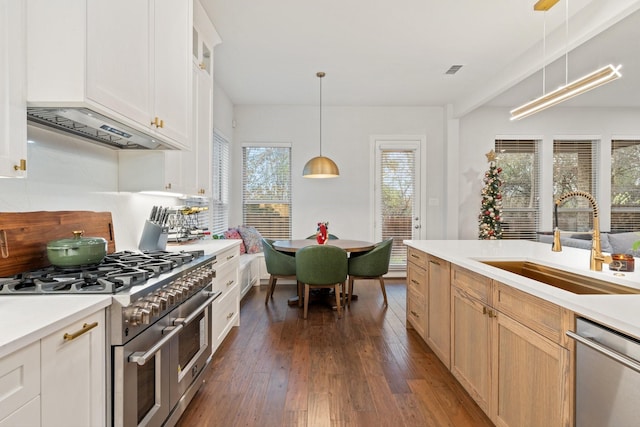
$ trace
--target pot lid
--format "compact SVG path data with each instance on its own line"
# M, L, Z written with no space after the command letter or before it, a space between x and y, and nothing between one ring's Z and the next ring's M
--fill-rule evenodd
M47 248L49 249L64 248L86 246L103 245L107 245L107 240L103 238L99 237L82 237L84 231L73 231L73 237L54 240L47 243Z

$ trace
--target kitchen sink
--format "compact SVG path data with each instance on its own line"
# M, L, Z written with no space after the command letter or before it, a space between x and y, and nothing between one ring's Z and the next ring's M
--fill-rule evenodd
M527 261L482 261L483 263L542 283L577 294L640 294L640 289L633 288L609 282L605 280L601 280L568 272L550 267Z

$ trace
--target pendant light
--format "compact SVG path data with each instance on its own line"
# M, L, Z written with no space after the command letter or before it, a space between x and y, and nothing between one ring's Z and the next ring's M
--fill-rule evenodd
M319 116L320 130L319 134L320 150L320 155L309 160L305 165L303 171L303 176L307 178L333 178L339 176L339 170L334 161L327 157L322 156L322 78L326 76L324 72L319 72L315 74L320 80L320 112Z
M531 115L598 87L621 77L620 69L621 65L614 66L610 64L584 76L568 84L568 0L566 0L565 9L565 29L567 41L567 51L565 51L565 85L549 93L545 94L545 67L543 64L543 95L536 99L511 110L511 116L510 120L518 120ZM534 6L534 10L547 12L558 0L540 0ZM546 24L544 27L543 45L546 45ZM543 51L543 62L545 54Z

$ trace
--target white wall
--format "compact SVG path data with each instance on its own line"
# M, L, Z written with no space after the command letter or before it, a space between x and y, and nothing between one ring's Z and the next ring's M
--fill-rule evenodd
M581 108L555 107L521 120L511 122L508 108L482 107L460 119L459 159L457 164L459 181L458 193L459 219L458 226L460 239L477 239L478 217L480 206L480 196L483 185L482 178L488 167L485 154L493 148L496 136L507 137L532 137L541 139L543 143L542 151L545 161L542 167L542 176L546 184L541 190L541 201L543 205L541 230L550 230L552 222L553 196L551 192L552 143L554 138L567 137L587 137L602 140L600 155L601 161L599 173L601 179L600 194L595 195L599 206L606 206L610 204L610 173L608 160L610 156L610 141L612 137L627 137L640 138L640 113L639 109L617 108ZM601 229L609 230L609 220L608 209L601 209Z
M371 135L426 135L426 170L423 176L423 197L437 201L443 200L444 146L444 118L443 107L323 107L322 118L322 154L333 159L340 169L340 177L334 179L316 180L302 178L302 169L307 160L319 154L319 115L318 106L236 106L234 113L235 123L232 174L232 206L230 214L230 226L242 223L241 196L241 144L245 142L288 142L292 144L293 238L303 238L314 233L318 221L330 221L330 232L344 238L373 240L373 213L371 209L373 190L370 181ZM442 204L428 207L425 235L430 238L441 238L443 233Z
M170 206L176 203L174 198L125 193L118 193L118 170L117 151L103 147L69 136L33 126L28 126L28 139L34 142L28 144L27 172L29 177L23 179L0 179L0 212L6 212L75 210L108 211L112 213L117 250L136 249L143 226L152 205Z

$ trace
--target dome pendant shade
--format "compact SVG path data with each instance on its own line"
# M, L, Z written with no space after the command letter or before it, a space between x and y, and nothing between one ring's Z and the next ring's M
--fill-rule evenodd
M309 178L331 178L339 176L339 170L337 165L330 158L322 156L318 156L309 160L305 165L303 171L303 176Z
M334 178L339 176L339 170L335 162L329 158L322 156L322 79L326 74L323 72L319 72L315 75L320 79L320 101L319 105L320 117L319 123L320 123L319 141L320 151L319 156L312 158L305 164L302 175L306 178Z

